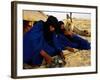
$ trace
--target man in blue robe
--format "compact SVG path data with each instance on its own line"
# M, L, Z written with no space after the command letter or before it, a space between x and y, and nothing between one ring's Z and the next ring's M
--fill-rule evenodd
M50 63L51 65L52 60L52 56L59 55L62 57L63 57L62 51L60 45L60 44L56 38L55 34L51 39L50 36L48 35L47 34L45 38L45 33L46 34L44 28L46 28L46 27L50 29L51 29L51 33L52 32L52 28L50 28L50 26L53 26L58 23L57 19L54 17L49 17L45 23L42 21L35 22L37 23L34 25L33 26L28 32L24 33L23 38L23 62L24 64L39 65L39 67L42 63L43 59L45 59L47 63ZM45 26L46 23L50 23L50 24L49 26L47 25ZM46 37L48 37L49 37L49 40L47 40ZM52 21L51 23L49 22ZM50 40L50 44L49 42Z
M23 36L23 62L29 64L40 65L42 62L43 57L40 55L40 51L42 50L42 46L44 41L43 38L42 25L43 25L41 21L39 22L33 26L30 30L31 31L26 32Z
M81 49L82 51L82 49L87 50L91 48L90 45L90 43L86 40L80 37L76 34L69 32L68 33L64 27L64 23L61 21L59 21L58 32L61 36L59 36L59 39L63 40L63 44L64 42L66 45L64 46L68 45L73 48ZM68 43L69 44L67 44L67 43Z

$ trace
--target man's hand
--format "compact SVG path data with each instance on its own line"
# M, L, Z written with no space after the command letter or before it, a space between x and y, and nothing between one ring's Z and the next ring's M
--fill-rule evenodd
M74 49L70 47L66 47L66 48L68 51L75 52Z
M40 52L41 56L43 56L47 64L51 64L53 60L51 56L47 54L44 50L41 50Z
M64 34L68 36L72 36L74 33L70 31L65 31Z

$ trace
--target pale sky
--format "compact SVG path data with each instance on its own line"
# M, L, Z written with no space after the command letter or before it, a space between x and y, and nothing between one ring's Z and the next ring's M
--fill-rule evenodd
M65 13L55 12L43 12L48 15L52 15L56 17L57 17L58 20L61 20L66 19L66 14L70 14L69 13ZM73 17L78 18L87 19L91 19L91 14L87 13L72 13L72 18L75 18Z

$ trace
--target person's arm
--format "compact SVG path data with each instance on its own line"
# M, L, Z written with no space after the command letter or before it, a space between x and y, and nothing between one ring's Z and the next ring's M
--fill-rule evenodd
M43 56L47 63L47 64L51 64L53 60L51 56L47 54L44 50L41 50L40 52L41 56Z
M74 49L70 47L66 47L65 49L71 52L74 52Z
M64 35L68 36L72 36L74 33L71 31L64 31Z

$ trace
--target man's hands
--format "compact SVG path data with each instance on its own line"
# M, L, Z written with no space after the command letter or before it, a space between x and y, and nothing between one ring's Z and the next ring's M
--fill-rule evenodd
M47 54L44 50L41 50L40 52L41 56L43 56L47 64L51 64L53 60L51 56Z
M71 36L74 34L72 31L64 31L64 35Z
M74 49L70 47L68 47L64 48L68 50L68 51L75 52Z

